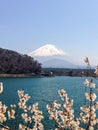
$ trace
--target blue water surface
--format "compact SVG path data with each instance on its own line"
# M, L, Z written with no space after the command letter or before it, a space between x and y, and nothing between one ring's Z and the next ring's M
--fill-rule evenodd
M74 108L76 117L78 114L79 116L79 107L83 105L85 101L84 93L85 93L84 83L85 77L76 77L58 76L54 76L56 77L52 77L34 78L0 78L0 82L3 82L4 90L3 94L0 95L0 100L1 100L8 106L11 104L17 104L18 100L17 90L22 89L24 89L25 93L28 93L31 97L29 103L32 104L36 102L40 103L39 104L39 109L43 111L44 119L43 124L44 122L45 128L47 130L49 130L55 127L55 123L53 121L49 120L49 116L47 111L46 108L46 104L50 104L52 102L56 99L59 101L60 101L60 98L58 94L58 90L63 89L68 93L69 98L74 99Z

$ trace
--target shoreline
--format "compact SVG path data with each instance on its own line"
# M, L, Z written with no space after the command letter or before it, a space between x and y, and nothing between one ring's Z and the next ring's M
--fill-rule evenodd
M36 77L43 77L41 75L37 75L29 74L0 74L0 78L23 78Z
M7 73L3 74L0 74L0 78L29 78L30 77L32 78L41 77L39 78L43 77L47 77L62 76L67 76L76 77L77 76L82 77L87 76L88 78L89 74L88 71L83 69L55 69L52 68L44 70L44 72L42 73L37 73L39 74L34 73L22 74L5 74ZM92 70L92 76L96 76L94 74L94 70Z

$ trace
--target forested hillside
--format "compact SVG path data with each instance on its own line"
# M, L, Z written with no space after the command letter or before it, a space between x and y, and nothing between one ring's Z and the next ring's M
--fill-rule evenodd
M18 53L14 51L0 48L0 74L6 74L4 73L9 74L24 74L33 73L37 74L40 73L42 68L41 69L41 64L37 62L39 61L34 60L32 57Z

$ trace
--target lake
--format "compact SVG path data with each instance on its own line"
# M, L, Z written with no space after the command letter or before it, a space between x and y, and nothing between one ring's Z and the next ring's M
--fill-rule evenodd
M69 98L74 99L74 104L75 114L78 115L79 111L79 107L83 105L85 100L84 93L85 93L84 82L86 78L84 77L75 77L59 76L55 76L57 77L52 77L34 78L0 78L0 82L3 82L4 90L3 94L0 95L0 100L2 100L8 107L10 103L11 104L14 104L18 102L17 90L20 89L24 89L25 93L28 93L31 97L29 103L32 104L36 102L40 103L39 104L39 109L43 111L43 114L45 118L43 122L46 130L49 130L55 126L55 125L50 119L49 121L49 116L46 109L46 104L49 104L56 99L60 101L60 98L58 94L58 90L63 89L68 93L69 97ZM96 81L97 82L98 84L98 81Z

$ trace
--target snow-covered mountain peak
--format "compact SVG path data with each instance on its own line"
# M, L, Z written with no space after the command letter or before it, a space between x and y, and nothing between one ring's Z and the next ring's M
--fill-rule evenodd
M61 55L66 55L66 54L63 50L59 49L54 45L51 44L47 44L45 45L30 53L28 55L33 57L34 56L48 56Z

